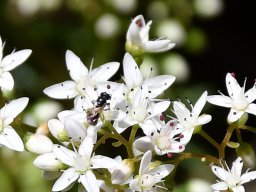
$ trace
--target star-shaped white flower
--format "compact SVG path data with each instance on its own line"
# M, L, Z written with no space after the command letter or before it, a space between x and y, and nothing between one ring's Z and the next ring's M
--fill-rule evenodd
M175 80L176 79L174 76L170 75L162 75L154 77L147 79L144 80L141 72L137 64L132 56L128 53L126 53L123 60L123 64L124 80L128 88L128 95L129 97L130 92L136 91L138 89L142 86L143 88L144 86L148 87L148 97L150 98L154 98L160 95L165 90L170 87Z
M237 121L245 112L251 114L256 115L256 104L252 103L256 98L256 84L250 89L246 92L245 91L245 80L243 87L240 87L240 86L235 78L233 73L227 73L226 78L226 85L229 96L229 97L222 94L220 95L207 96L207 101L215 105L221 106L224 107L231 108L230 112L228 116L228 121L232 123L233 122Z
M133 125L137 124L142 128L144 133L148 135L153 131L158 129L159 127L159 116L169 107L170 103L170 101L166 101L156 102L158 103L150 102L149 104L148 97L148 91L147 87L141 87L141 88L134 92L131 100L132 102L125 107L125 109L120 109L120 111L122 110L125 115L123 116L125 117L120 120L116 120L113 125L118 132L121 133L127 128Z
M149 150L153 151L153 150L159 155L163 155L167 153L179 153L183 151L184 151L185 147L180 141L181 138L183 138L183 134L181 134L182 130L178 126L177 128L177 123L175 120L171 120L161 127L159 131L153 131L149 136L145 136L140 138L135 141L133 145L136 150L143 153Z
M143 156L140 164L139 173L130 183L130 188L133 192L136 191L151 191L156 188L158 188L158 183L163 182L163 178L169 175L174 168L174 165L170 164L166 164L158 166L154 165L155 164L151 162L152 157L152 153L151 151L147 151ZM162 185L161 188L163 188Z
M93 152L93 143L90 137L86 137L81 144L77 152L74 146L74 152L64 147L56 144L53 148L53 152L57 159L68 166L68 169L64 170L62 175L55 183L51 191L61 191L68 188L69 186L77 180L82 183L85 188L88 192L99 192L100 190L97 181L96 177L93 172L93 169L106 168L113 168L118 164L115 160L105 156L99 155L95 155L91 152Z
M113 62L107 63L96 68L88 70L86 66L82 62L79 57L78 57L71 51L67 49L66 56L66 63L70 76L72 80L65 81L61 83L56 84L44 89L44 93L49 96L53 98L60 99L70 99L74 98L79 99L84 97L90 99L90 98L94 99L96 97L93 90L97 88L96 85L106 81L115 74L118 69L120 64L117 62Z
M213 172L221 181L217 181L217 183L212 185L211 187L213 188L214 192L218 192L227 190L231 190L234 192L245 192L245 188L242 185L255 179L256 179L256 171L249 172L248 169L246 173L242 174L243 162L240 156L233 162L231 170L227 167L227 170L222 167L217 166L213 166L211 167Z
M192 110L190 111L182 102L178 101L174 101L173 106L173 111L177 118L178 122L179 122L177 126L178 126L184 129L182 133L184 136L181 140L182 143L187 144L190 140L192 136L195 127L206 124L207 123L211 121L211 115L206 114L200 115L201 112L206 102L207 92L208 91L205 91L198 100L194 106L193 107L191 103Z
M24 150L24 146L23 142L20 137L13 128L10 124L11 124L16 116L23 111L26 106L27 106L29 99L25 97L24 97L14 100L13 100L7 104L1 109L0 110L0 146L3 145L11 149L18 151L22 151Z
M143 49L143 51L148 52L161 52L169 50L175 46L175 43L173 43L169 40L163 37L153 41L154 40L149 40L149 32L152 22L153 21L149 21L146 25L143 15L137 15L132 21L129 27L126 35L127 43L132 45L130 46L137 46Z
M21 64L29 57L32 52L32 50L28 49L26 49L15 52L14 51L10 54L3 57L3 52L4 44L2 43L1 36L0 39L0 87L5 90L7 90L9 91L13 89L14 85L14 81L12 76L10 72L8 72L15 68Z

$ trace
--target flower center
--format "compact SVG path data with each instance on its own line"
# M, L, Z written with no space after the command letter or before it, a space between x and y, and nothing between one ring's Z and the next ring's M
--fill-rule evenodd
M131 113L133 119L139 122L143 122L145 119L148 113L144 105L140 104L139 105L134 107L132 111L132 115Z
M169 148L170 146L170 142L168 137L166 136L162 136L158 138L156 143L159 149L163 150Z
M244 96L241 96L237 98L234 98L232 104L235 109L239 111L242 111L246 109L248 105L248 102Z
M81 95L85 96L84 92L85 93L86 86L86 82L83 80L79 80L79 82L77 82L76 88L80 95Z
M88 170L90 165L90 163L89 159L88 159L85 157L83 157L78 154L77 154L75 158L75 165L74 167L75 171L80 172L78 173L82 173Z
M150 189L154 186L156 182L154 176L153 176L149 174L145 174L141 176L140 180L140 184L141 188L146 189Z
M238 185L240 181L240 177L236 175L232 174L233 175L229 175L231 176L229 177L227 182L230 189L231 188L232 188Z

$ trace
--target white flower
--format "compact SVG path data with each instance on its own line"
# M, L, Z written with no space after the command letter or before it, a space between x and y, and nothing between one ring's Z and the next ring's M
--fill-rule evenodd
M131 180L133 175L132 174L135 169L134 163L133 160L127 159L122 160L120 156L119 156L114 159L118 162L118 165L112 170L110 170L111 174L111 179L113 184L118 184L123 185L129 183Z
M27 105L29 100L27 97L23 97L15 100L13 100L7 104L1 109L0 110L0 146L3 145L11 149L18 151L22 151L24 150L24 146L23 142L19 136L10 124L12 123L14 119L18 114L22 112Z
M161 127L159 131L154 131L148 136L142 137L136 140L133 145L134 146L136 150L143 153L149 150L153 150L159 155L163 155L167 153L179 153L183 151L184 151L185 147L180 141L180 139L184 137L181 133L182 131L183 130L176 126L177 122L173 120L171 120Z
M163 75L157 76L144 80L141 72L137 64L132 56L128 53L126 53L123 60L123 64L124 80L128 88L128 91L131 92L135 91L141 87L145 87L144 86L148 87L148 97L150 98L154 98L158 96L165 90L170 87L175 80L175 77L171 75Z
M10 71L15 68L21 64L29 57L32 52L32 50L28 49L26 49L15 52L14 51L10 54L3 57L3 52L4 44L2 43L1 36L0 39L0 86L2 89L9 90L9 91L13 89L14 83L13 77L9 71Z
M152 157L152 153L151 151L147 151L143 156L140 164L139 173L130 183L130 189L133 191L150 191L154 189L154 188L158 188L158 183L163 182L163 178L170 174L173 169L174 169L174 165L170 164L166 164L158 166L154 166L154 165L151 161ZM162 185L161 188L163 188Z
M248 169L246 173L242 174L243 162L240 156L233 162L231 170L230 170L227 165L227 170L222 167L214 166L211 167L213 172L221 181L217 181L217 183L211 186L215 192L223 191L228 189L233 191L234 192L245 192L245 190L243 186L243 184L251 181L255 179L256 179L256 171L249 172Z
M81 144L78 151L78 153L74 147L75 152L64 147L56 144L53 148L53 152L60 161L68 166L68 169L64 170L62 175L55 183L51 191L59 191L63 190L67 188L77 180L82 183L85 188L88 192L100 192L96 177L93 172L93 169L104 168L112 168L117 165L116 161L108 157L100 155L92 155L93 149L93 144L91 138L86 137Z
M133 92L132 103L128 105L125 109L119 109L124 111L125 115L123 119L115 121L113 126L114 126L116 130L120 133L124 131L127 128L133 125L138 124L142 128L144 133L147 135L151 133L152 131L156 130L160 127L159 122L159 116L169 107L170 103L170 101L163 101L155 103L151 102L152 103L149 103L148 98L148 91L147 87L142 87L135 92Z
M149 40L149 32L152 22L153 21L149 21L146 25L143 15L137 15L132 21L129 27L126 35L127 43L131 46L138 46L144 50L146 52L161 52L169 50L175 46L175 43L173 43L169 40L164 38L163 37L153 41Z
M42 134L38 133L34 134L30 134L26 137L26 141L25 146L28 151L38 154L42 154L50 152L52 152L53 143L52 142L48 137Z
M60 99L70 99L74 98L79 99L84 97L89 99L91 98L95 98L93 89L95 89L97 84L107 81L111 77L113 76L118 69L120 64L117 62L113 62L107 63L96 68L92 70L93 69L88 70L86 66L82 62L79 57L78 57L71 51L67 49L66 56L66 64L69 71L70 76L72 80L65 81L61 83L56 84L44 89L44 93L49 96L53 98Z
M245 86L246 80L241 88L234 76L234 74L228 73L227 72L226 79L226 85L229 96L229 97L222 94L220 95L207 96L207 101L215 105L216 105L224 107L231 108L230 112L228 116L228 121L232 123L233 122L237 121L245 112L256 115L256 104L252 103L256 98L256 87L255 83L254 86L246 92L245 91Z
M173 106L173 111L176 116L179 123L178 126L184 129L182 133L184 136L181 140L182 143L187 144L190 140L192 136L194 129L198 126L203 125L211 121L211 115L206 114L200 115L201 112L206 102L207 92L208 91L205 91L198 100L194 106L191 105L192 110L187 109L185 105L182 102L178 101L174 101Z

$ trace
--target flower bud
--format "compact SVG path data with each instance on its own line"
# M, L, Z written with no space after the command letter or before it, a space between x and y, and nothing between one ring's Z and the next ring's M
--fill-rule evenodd
M28 151L38 154L42 154L47 153L52 151L53 144L51 140L46 136L38 133L34 134L29 133L29 134L26 135L24 139L25 141L25 146Z
M129 178L134 171L135 168L134 165L133 161L129 160L130 159L126 159L122 161L113 172L112 174L112 178L111 179L113 184L120 184L124 182L125 182L125 180Z
M239 147L237 149L236 147L236 152L238 155L239 157L240 155L246 167L250 168L254 168L255 166L255 160L256 158L255 153L251 144L247 143L241 143Z
M65 166L61 161L59 161L53 153L46 153L44 154L39 156L35 159L33 163L35 167L36 167L45 171L58 171L66 168L66 164Z
M61 142L65 142L69 141L69 137L66 131L62 122L56 119L53 119L48 121L48 126L50 131L53 136Z

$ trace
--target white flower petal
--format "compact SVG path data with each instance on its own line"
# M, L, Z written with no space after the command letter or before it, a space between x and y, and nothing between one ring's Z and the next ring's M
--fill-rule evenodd
M192 111L195 115L196 113L196 116L199 116L204 106L205 106L207 94L208 94L207 91L205 91L198 100L194 106Z
M233 98L237 97L237 94L238 96L241 92L241 88L242 89L235 78L229 73L227 73L226 78L226 86L230 97Z
M224 107L230 108L232 107L231 102L232 104L232 99L229 97L222 95L214 95L210 96L207 96L207 101L212 104Z
M132 21L128 29L126 36L127 41L129 41L133 43L134 44L140 45L142 44L142 40L140 35L140 31L145 27L145 21L143 16L141 15L139 15L135 17ZM145 37L145 34L144 35Z
M232 174L240 176L242 172L243 164L242 158L240 157L239 157L233 162L232 166L231 171Z
M139 69L136 62L135 61L132 56L128 53L126 53L123 60L123 64L124 80L127 86L131 89L141 86L143 81L143 77L140 70Z
M233 187L231 190L234 192L245 192L245 190L243 186L235 186L237 187Z
M245 96L249 103L253 102L256 98L256 89L255 85L245 93Z
M16 132L11 126L7 126L9 127L5 127L0 134L0 144L5 146L13 150L19 151L23 151L24 150L24 146L23 142L20 137Z
M47 153L43 154L39 156L35 159L33 163L35 167L36 167L43 170L48 171L59 171L60 167L61 169L62 163L55 157L57 156L52 153Z
M150 150L148 151L143 155L140 165L139 171L139 175L142 175L144 172L148 167L151 161L152 157L152 153Z
M70 166L74 166L75 165L75 161L76 153L60 145L54 145L53 148L53 152L54 154L57 158L59 160L63 163Z
M81 79L85 79L88 74L88 70L84 64L82 62L79 57L76 56L72 51L68 50L66 52L66 56L65 56L67 68L69 71L70 75L73 80L77 82L78 81Z
M163 112L167 110L170 105L170 101L161 101L163 102L159 102L151 105L151 115L147 117L149 118L153 117L157 115L159 115Z
M245 111L246 112L251 114L256 115L256 104L252 103L248 105Z
M206 124L211 121L212 117L211 115L204 114L198 117L198 125L202 125Z
M185 145L189 143L191 139L193 134L194 128L193 129L189 129L182 132L183 138L180 139L180 143L184 144Z
M100 190L95 176L91 170L87 170L85 174L80 176L79 183L80 181L88 192L100 192Z
M124 131L129 127L133 125L137 124L137 122L132 120L131 118L127 118L123 119L119 121L115 121L113 125L113 126L117 131L118 133L122 133Z
M22 112L27 105L29 100L29 98L25 97L21 97L23 98L16 99L11 101L3 107L0 111L0 118L4 120L5 121L5 125L7 125L12 122L12 121L18 114Z
M161 75L159 76L158 76L145 80L143 84L147 86L149 91L149 98L154 98L160 95L164 91L172 85L176 78L177 77L175 77L171 75Z
M253 172L247 172L242 175L241 178L240 184L242 185L243 184L251 181L256 179L256 171L251 171Z
M14 52L8 55L3 58L2 63L1 62L4 71L9 71L13 69L24 62L30 55L32 52L33 51L29 49L25 49L23 50L19 50L21 51Z
M227 184L224 182L218 182L218 183L211 185L211 187L212 189L220 191L227 190L228 188Z
M163 164L165 165L161 165L155 168L150 170L148 173L149 174L153 175L157 175L161 178L158 179L160 180L170 174L172 170L173 170L175 166L171 164Z
M78 95L79 94L76 88L76 83L73 81L66 81L61 83L55 84L53 85L44 89L43 92L50 97L58 99L71 99Z
M73 182L77 180L79 176L79 172L78 174L73 168L68 168L70 169L65 170L62 175L55 183L53 186L52 191L61 191L65 189L70 186Z
M154 150L154 146L153 146L149 137L145 136L143 137L142 137L138 139L133 143L133 147L139 151L140 152L144 153L150 150L152 151Z
M9 91L13 89L14 85L14 81L12 76L11 73L7 72L4 72L0 74L0 87L1 87L6 90L10 90Z
M116 72L118 69L120 65L120 63L116 62L111 62L104 64L92 70L89 74L90 77L89 77L96 85L96 83L103 82L107 80L113 76Z
M230 177L230 173L223 168L213 165L212 167L211 165L211 168L214 174L222 180L224 181L228 181L226 180Z
M85 137L81 144L79 148L79 151L78 152L81 156L90 158L92 154L93 148L93 142L91 138L89 137Z
M228 116L228 121L232 123L233 122L237 121L244 113L244 111L237 111L237 110L233 108L232 107Z
M105 156L99 155L95 155L97 156L93 156L91 160L91 161L93 165L92 169L93 167L93 169L102 168L113 168L117 166L118 164L119 163L115 160L111 158Z
M64 122L64 126L67 133L70 139L75 142L81 142L86 136L86 129L81 122L76 119L76 115L74 114L71 115L65 118Z
M137 191L142 191L142 190L139 183L139 179L137 178L132 180L131 181L129 185L130 189L132 189L132 192Z
M158 53L156 52L161 52L169 50L175 46L175 43L171 43L171 41L167 39L162 39L164 40L147 41L144 45L144 47L145 51L149 52L153 52Z

